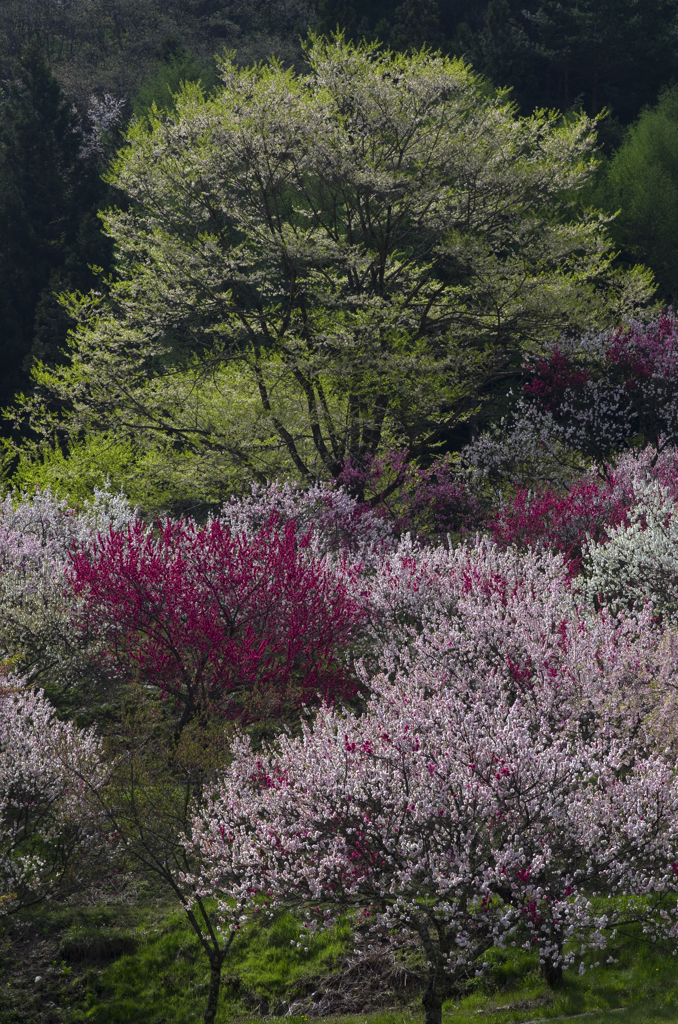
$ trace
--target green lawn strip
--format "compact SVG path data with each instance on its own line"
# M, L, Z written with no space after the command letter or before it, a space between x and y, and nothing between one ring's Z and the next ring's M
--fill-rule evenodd
M208 965L183 914L150 899L137 906L105 906L86 908L45 906L10 927L0 951L0 1021L30 1024L52 1020L58 1008L59 1024L188 1024L202 1019L207 993ZM529 1021L569 1019L587 1024L678 1024L678 964L675 957L655 951L633 934L616 941L614 948L599 956L613 955L618 962L587 970L583 976L568 971L562 988L552 992L541 979L537 959L520 950L491 950L487 975L469 982L464 998L445 1002L443 1024L525 1024ZM263 1012L269 1021L282 1021L286 1003L325 988L353 942L347 923L308 940L308 953L296 947L300 925L289 913L265 926L251 926L237 938L224 969L218 1024L261 1022ZM337 1024L421 1024L420 993L400 990L394 994L393 1009L324 1018ZM311 1016L286 1017L286 1024L300 1024ZM39 986L34 984L34 974L44 975ZM362 998L359 982L355 992Z

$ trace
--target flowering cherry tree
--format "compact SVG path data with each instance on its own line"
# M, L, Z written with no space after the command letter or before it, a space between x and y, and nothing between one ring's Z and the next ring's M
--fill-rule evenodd
M278 715L315 699L318 692L328 698L352 696L356 680L346 671L341 648L350 641L363 613L348 593L345 583L320 560L304 552L309 537L298 537L293 521L278 529L276 515L250 535L233 533L224 522L215 518L202 527L191 520L160 523L156 534L140 522L108 534L72 557L72 580L76 595L85 601L89 623L96 634L98 628L108 656L121 673L132 673L177 704L179 731L197 715L212 710L247 721Z
M4 676L0 683L0 913L6 913L52 890L76 853L89 850L97 844L95 820L91 816L88 798L90 793L99 789L107 776L100 743L92 730L82 730L70 723L56 720L54 709L41 692L28 687L24 681L12 676Z
M218 896L227 930L276 903L306 909L307 930L345 910L364 916L382 938L407 929L421 944L429 971L424 1000L429 1024L440 1020L441 1001L468 972L483 971L483 955L490 946L514 943L538 951L546 976L555 982L564 968L597 960L616 926L641 919L650 935L675 938L678 883L678 790L672 748L678 646L663 643L662 629L649 613L627 618L578 606L561 556L501 550L489 542L448 551L404 541L370 581L376 663L383 669L368 680L372 696L362 717L325 706L297 738L285 734L261 753L241 739L234 744L234 760L194 815L185 843L200 867L185 876L189 900Z
M0 503L0 661L8 660L24 675L43 686L63 703L84 700L83 683L96 674L91 657L91 637L79 627L80 609L67 576L70 550L77 544L88 548L100 530L106 531L113 526L119 528L134 518L134 512L124 498L105 489L96 492L89 503L77 511L48 490L30 495L9 494Z
M642 607L648 603L675 625L678 614L678 505L667 487L656 480L642 487L638 487L635 501L622 522L608 529L606 537L597 541L590 537L584 548L581 578L577 582L579 592L585 594L589 600L612 602L626 606Z
M377 562L396 542L391 519L376 513L366 502L357 500L345 487L334 483L320 482L304 488L287 482L273 481L265 485L253 484L249 495L233 497L223 505L218 518L234 535L245 534L250 538L272 521L270 517L275 516L278 528L292 523L296 532L304 541L304 550L316 557L326 558L335 556L339 564L345 555L353 562L359 561L365 568Z

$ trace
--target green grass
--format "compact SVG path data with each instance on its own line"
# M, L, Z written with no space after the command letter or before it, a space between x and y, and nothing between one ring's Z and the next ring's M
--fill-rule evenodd
M207 994L208 965L183 914L149 901L138 907L43 908L10 927L0 947L0 1021L4 1024L40 1024L44 1021L65 1024L185 1024L201 1021ZM470 982L463 998L445 1003L443 1024L517 1024L600 1011L579 1020L588 1024L678 1024L678 959L649 948L633 935L611 950L619 962L587 971L583 976L568 974L561 989L551 992L540 977L537 960L520 951L491 951L489 976ZM225 967L218 1022L261 1023L262 999L270 1021L281 1020L288 1003L323 987L351 944L350 928L345 924L310 940L308 953L297 949L298 923L287 914L266 927L253 927L237 939ZM398 1008L333 1017L332 1024L421 1024L419 993L409 990L396 992L391 1003ZM287 1024L304 1024L304 1015L286 1019ZM39 990L33 983L36 972L44 976Z
M207 963L195 935L180 912L170 914L160 927L140 926L136 931L137 950L120 957L97 977L96 985L90 988L73 1019L104 1024L126 1024L135 1020L152 1021L159 1016L169 1023L198 1020L202 1013L207 993ZM291 915L285 915L266 929L254 929L235 942L223 972L223 985L219 1021L230 1021L235 1016L247 1015L252 1003L265 999L275 1013L285 996L312 991L345 951L350 933L348 926L339 927L310 940L308 953L295 949L300 925Z

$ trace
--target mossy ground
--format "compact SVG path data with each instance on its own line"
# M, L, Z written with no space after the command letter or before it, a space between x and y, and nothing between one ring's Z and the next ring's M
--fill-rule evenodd
M207 993L207 965L197 941L181 912L158 900L146 897L136 904L46 905L4 926L0 949L0 1021L4 1024L184 1024L201 1021ZM489 976L469 983L464 997L444 1004L444 1024L506 1024L579 1015L585 1024L678 1024L678 958L648 948L634 936L619 942L613 952L619 962L567 977L561 989L551 992L541 978L535 958L516 951L492 951ZM286 1018L287 1024L301 1024L313 1016L313 999L332 984L350 948L351 931L347 924L310 940L308 953L297 949L298 923L288 914L264 928L253 928L239 937L225 966L218 1022L261 1023L263 1017L276 1024L291 1004L307 1001L308 1010ZM401 976L411 984L382 988L375 1008L374 991L356 975L353 1003L365 1000L361 1012L331 1016L332 1024L413 1024L422 1020L415 968Z

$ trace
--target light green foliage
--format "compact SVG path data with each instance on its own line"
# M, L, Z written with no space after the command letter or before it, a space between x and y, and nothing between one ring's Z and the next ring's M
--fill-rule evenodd
M611 228L614 239L631 259L643 261L654 271L664 297L673 302L678 301L678 89L674 88L664 93L656 107L644 111L635 125L630 129L622 146L613 156L605 173L599 196L610 212L620 211Z
M93 432L83 439L70 439L65 454L58 445L45 445L38 453L22 452L5 484L5 490L13 489L30 494L49 489L61 498L67 498L71 504L80 505L91 500L96 490L108 484L114 493L123 492L143 516L152 517L163 513L200 515L207 506L219 503L225 478L231 480L231 491L235 493L246 489L248 481L233 471L230 463L224 467L211 461L203 463L171 448L171 444L141 449L127 438L118 438L110 434ZM214 478L218 473L218 486L213 486Z
M39 458L32 459L22 456L12 474L11 485L18 491L29 494L48 489L61 498L69 498L72 504L82 504L93 496L95 489L105 486L107 481L116 493L122 489L129 493L129 476L135 461L134 449L130 443L119 442L102 434L80 441L75 440L69 445L67 455L57 446L44 449Z
M584 116L566 121L545 112L520 120L504 94L491 94L464 63L423 52L408 56L335 42L315 41L308 53L310 72L303 78L274 64L243 70L225 61L222 91L207 99L197 85L186 85L173 113L133 125L110 179L132 200L129 211L109 211L104 223L115 244L118 274L105 295L71 296L68 308L79 324L72 337L70 366L35 369L35 383L70 410L64 426L72 435L104 431L162 455L165 466L213 494L226 493L239 473L260 478L286 472L304 478L336 475L347 458L360 465L385 447L403 446L424 457L482 402L482 394L514 370L523 355L566 332L613 323L652 294L647 273L613 271L605 226L596 214L577 219L568 204L593 171L594 124ZM47 436L58 426L38 400L25 404L35 427Z

